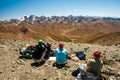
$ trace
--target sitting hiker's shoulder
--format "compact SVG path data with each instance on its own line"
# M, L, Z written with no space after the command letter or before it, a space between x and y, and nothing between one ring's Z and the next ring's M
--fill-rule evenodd
M93 59L89 59L86 61L90 63L91 62L95 62L95 60Z
M66 51L68 50L64 48L63 50Z
M55 53L59 51L58 47L57 49L54 50Z

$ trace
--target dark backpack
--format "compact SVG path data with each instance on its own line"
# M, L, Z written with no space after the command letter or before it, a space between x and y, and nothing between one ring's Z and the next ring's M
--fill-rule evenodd
M80 71L77 69L78 70L74 70L72 73L72 76L77 77L77 75L78 75Z
M86 54L82 51L78 52L76 52L76 56L81 60L85 60L86 58Z

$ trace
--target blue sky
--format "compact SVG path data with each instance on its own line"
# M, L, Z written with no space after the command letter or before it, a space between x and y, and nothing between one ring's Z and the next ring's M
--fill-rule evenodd
M81 15L86 16L97 16L104 17L102 16L113 17L120 17L120 0L0 0L0 20L2 20L14 18L20 19L21 18L24 16L34 15L41 16L43 15L48 16L65 16L72 15L77 16Z

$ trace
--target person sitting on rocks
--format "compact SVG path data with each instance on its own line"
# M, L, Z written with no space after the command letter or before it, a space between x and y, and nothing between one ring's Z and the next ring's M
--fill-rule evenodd
M81 75L79 75L79 78L82 78L83 80L90 80L88 79L89 77L88 76L95 76L95 77L91 77L91 80L98 80L98 79L101 80L101 77L100 77L101 76L101 70L102 70L103 64L102 60L100 58L101 57L101 52L97 50L97 51L93 52L93 57L94 57L94 59L89 59L89 60L87 60L87 63L86 66L83 65L81 67L76 70L72 72L72 74L73 76L78 77L78 75L81 71L84 75L81 74ZM83 77L84 76L84 77ZM94 78L94 79L93 78ZM96 78L96 79L95 79ZM78 80L79 80L79 79Z
M63 43L65 42L59 42L59 48L57 48L54 52L56 56L56 65L65 66L65 65L67 62L68 51L64 48L63 48L65 44Z
M47 50L46 47L46 46L43 40L41 38L38 42L38 43L35 47L34 54L32 56L35 61L36 64L38 64L42 62L43 60L44 62L44 58Z
M101 59L100 60L101 54L101 52L97 50L94 52L93 51L93 55L94 59L91 59L87 61L87 64L86 71L90 72L94 74L99 75L101 74L102 66L103 68L103 63Z

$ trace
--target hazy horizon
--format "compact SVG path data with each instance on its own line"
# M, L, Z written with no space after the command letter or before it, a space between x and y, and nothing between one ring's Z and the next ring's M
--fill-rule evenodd
M105 17L113 17L117 18L118 17L119 19L120 15L120 4L119 6L120 0L0 0L0 20L4 20L15 19L13 18L17 19L20 19L24 17L25 16L35 15L38 16L50 16L48 17L53 16L67 16L71 15L76 16L88 16Z

